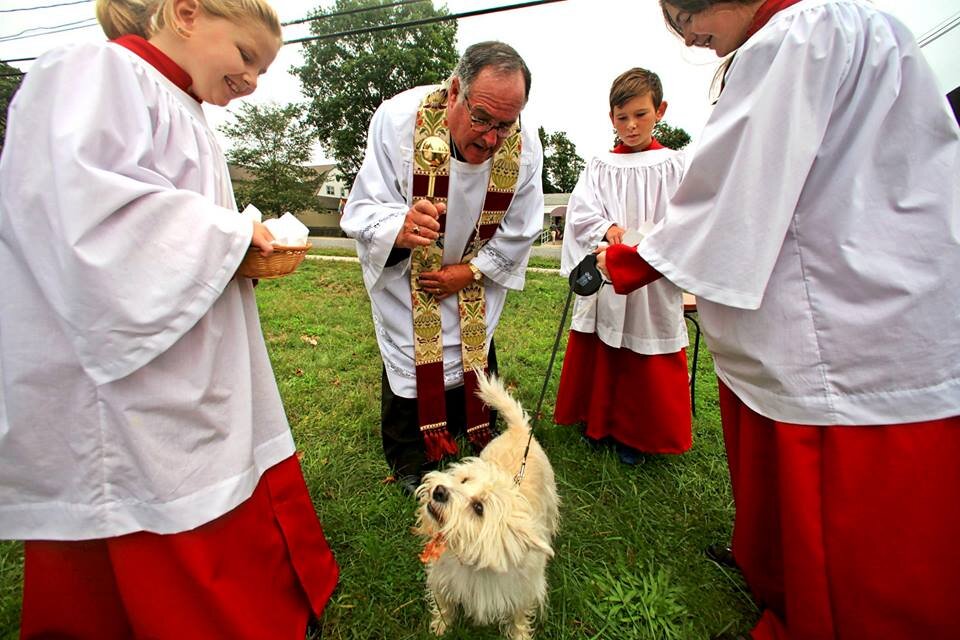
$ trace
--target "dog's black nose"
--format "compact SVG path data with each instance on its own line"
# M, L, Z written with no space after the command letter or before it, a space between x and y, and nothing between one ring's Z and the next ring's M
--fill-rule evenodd
M448 500L449 496L449 492L446 487L440 485L435 487L433 491L432 496L434 500L440 503L444 503Z

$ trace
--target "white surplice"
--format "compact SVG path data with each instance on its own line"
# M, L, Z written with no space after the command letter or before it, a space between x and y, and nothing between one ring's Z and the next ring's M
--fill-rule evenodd
M414 123L422 98L436 86L412 89L384 102L371 119L365 159L354 183L340 223L345 233L355 239L365 282L369 294L377 339L391 389L396 396L416 398L409 258L387 268L386 263L412 200ZM534 126L523 128L521 164L515 195L495 235L471 262L485 275L487 346L499 321L508 289L522 290L531 247L543 227L543 198L541 181L542 149ZM478 220L487 190L491 161L474 165L451 158L443 259L443 264L457 263ZM462 384L462 364L457 296L449 296L440 302L442 329L445 388Z
M251 281L231 278L251 242L252 226L237 213L225 161L198 103L135 54L118 45L103 43L57 49L37 59L13 101L0 170L0 267L4 289L0 301L0 538L71 540L108 537L141 530L170 533L192 529L225 513L250 496L262 472L295 452L263 339Z
M624 154L610 152L592 159L579 178L568 203L562 251L561 272L566 275L602 242L608 229L614 224L628 230L647 231L664 218L669 198L680 182L684 169L684 153L667 149L656 149L643 152ZM661 279L626 295L616 294L612 286L604 286L592 296L576 296L571 329L585 333L596 333L599 339L611 347L622 348L644 355L674 353L688 345L688 338L683 315L682 291L668 279Z
M668 220L641 243L638 252L666 277L697 296L700 318L720 378L750 409L775 420L813 425L905 423L960 415L960 131L912 35L900 22L865 3L849 0L809 0L780 11L739 49L726 77L726 82L668 212Z

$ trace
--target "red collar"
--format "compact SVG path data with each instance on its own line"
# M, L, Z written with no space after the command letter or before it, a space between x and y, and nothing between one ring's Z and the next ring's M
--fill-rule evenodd
M165 77L196 100L202 102L190 89L192 82L190 75L161 50L140 36L132 34L126 34L111 41L122 46L136 54L157 69Z
M622 154L626 154L665 148L653 137L650 144L642 150L635 150L621 142L616 145L612 151L613 153Z
M746 36L748 38L758 31L762 27L778 12L801 1L799 0L766 0L758 9L748 30Z

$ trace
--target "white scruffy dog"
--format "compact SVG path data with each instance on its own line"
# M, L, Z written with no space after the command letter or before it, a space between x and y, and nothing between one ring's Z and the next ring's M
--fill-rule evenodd
M499 623L501 632L512 640L531 639L536 616L545 612L547 591L546 563L554 554L551 544L559 522L559 505L553 469L536 439L531 441L524 475L518 486L515 481L530 434L529 417L498 379L480 377L478 396L502 415L508 428L485 447L479 457L466 458L442 471L428 472L417 492L420 505L415 532L428 539L422 559L426 564L428 601L432 611L431 631L442 636L461 607L465 615L479 625Z

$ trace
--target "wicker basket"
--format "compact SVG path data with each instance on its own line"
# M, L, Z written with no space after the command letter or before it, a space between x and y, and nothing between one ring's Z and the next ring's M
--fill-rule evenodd
M243 277L258 279L268 279L281 277L292 273L303 260L312 245L308 243L303 246L275 246L272 254L266 257L261 256L259 248L251 247L240 264L237 273Z

